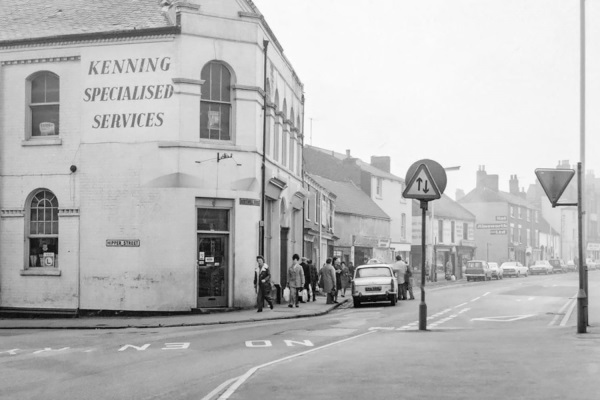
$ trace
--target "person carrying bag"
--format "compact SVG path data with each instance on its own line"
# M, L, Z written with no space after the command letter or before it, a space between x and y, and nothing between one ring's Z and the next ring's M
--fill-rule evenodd
M256 257L258 265L255 270L254 283L254 287L257 294L257 304L258 308L257 312L262 312L264 303L265 299L266 300L271 310L273 309L273 301L270 295L271 289L271 278L269 266L264 262L264 257L260 255Z

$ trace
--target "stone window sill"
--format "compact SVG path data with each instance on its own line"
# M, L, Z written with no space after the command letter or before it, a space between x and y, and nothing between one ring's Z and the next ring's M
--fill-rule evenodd
M61 270L57 268L51 267L48 268L44 267L33 267L26 269L20 270L20 275L23 276L61 276Z
M38 137L34 137L36 138L31 138L27 140L23 140L21 144L23 145L21 146L46 146L61 145L63 140L59 137L44 137L42 138Z

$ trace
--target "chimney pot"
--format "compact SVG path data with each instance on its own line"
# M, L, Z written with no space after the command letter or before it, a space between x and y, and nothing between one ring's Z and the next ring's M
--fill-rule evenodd
M350 157L351 156L351 152L350 149L347 149L346 152L347 157Z

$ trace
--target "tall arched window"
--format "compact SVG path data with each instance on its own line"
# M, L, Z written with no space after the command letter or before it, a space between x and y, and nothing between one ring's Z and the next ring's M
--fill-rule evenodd
M287 119L287 104L285 99L284 98L282 110L283 115L284 129L282 133L282 160L281 162L283 166L287 166L288 150L288 133L286 129L285 128L285 122Z
M33 137L59 135L60 87L60 81L58 76L50 72L45 71L32 75L29 80L30 82L29 102L31 126L30 135Z
M50 191L46 189L38 189L33 195L28 205L28 220L27 239L29 243L28 249L29 253L29 267L54 267L57 265L59 229L58 218L58 201L55 195Z
M274 102L275 106L274 131L274 144L273 157L275 161L279 162L280 146L280 129L279 118L277 114L277 111L279 107L279 94L277 89L275 92L275 98Z
M231 98L231 73L225 65L216 61L211 61L203 67L201 74L201 78L204 82L201 88L201 106L200 137L204 139L225 140L231 140L231 111L232 107Z
M294 137L294 131L292 130L290 131L289 152L289 168L293 173L295 169L295 159L294 154L295 156L296 147ZM290 120L292 128L294 128L294 110L292 106L290 113Z

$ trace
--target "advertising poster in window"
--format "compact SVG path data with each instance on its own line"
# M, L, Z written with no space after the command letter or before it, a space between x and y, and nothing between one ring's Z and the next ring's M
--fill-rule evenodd
M220 120L221 116L219 111L215 111L211 110L212 111L208 111L208 129L211 130L219 130L220 128Z

